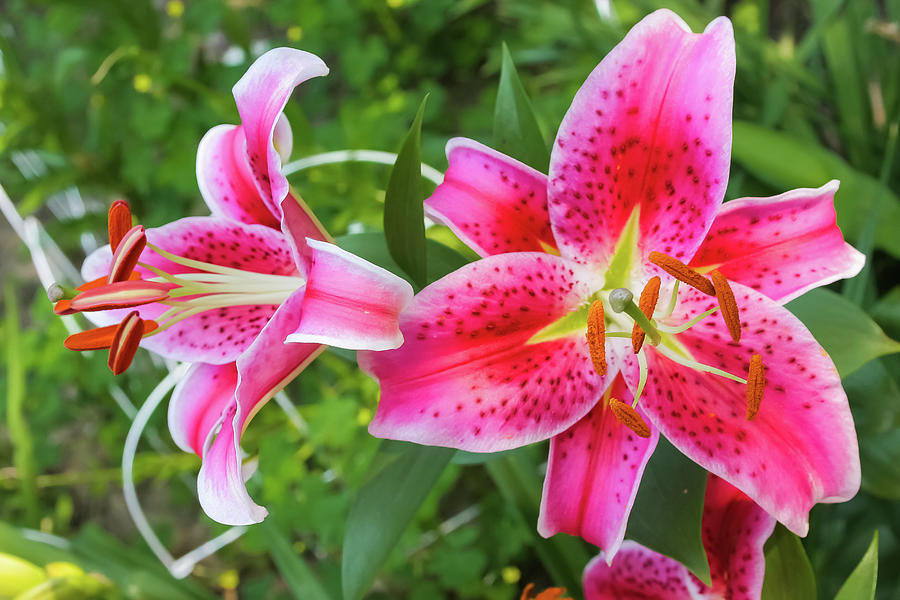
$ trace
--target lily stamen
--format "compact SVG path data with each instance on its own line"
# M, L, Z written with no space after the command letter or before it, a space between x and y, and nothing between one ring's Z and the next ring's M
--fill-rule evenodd
M711 279L715 289L717 298L723 319L734 342L739 342L741 335L741 328L739 312L734 296L733 292L726 278L717 270L713 270L710 274Z
M655 251L651 251L648 258L654 264L658 266L676 279L685 283L710 296L715 296L716 294L714 286L709 280L689 266L674 258L660 252Z
M759 411L766 383L764 364L763 366L761 355L757 354L752 354L747 381L746 397L747 401L746 418L748 421L753 419Z
M111 284L116 282L128 280L138 262L140 256L146 245L146 234L143 226L137 225L129 230L121 239L114 252L107 279L107 283Z
M651 319L655 310L658 301L661 282L660 276L653 276L647 283L641 293L638 306L641 312L649 319ZM646 334L635 322L632 332L632 345L634 354L638 354L643 344Z
M86 351L106 349L110 348L119 325L108 326L91 329L68 336L64 342L64 346L68 349L78 351ZM152 320L143 320L144 334L145 337L153 332L158 328L158 324Z
M586 334L590 356L596 373L601 376L605 375L607 371L605 344L605 320L603 304L602 300L596 300L590 305L587 322L587 332Z
M648 438L652 435L650 428L644 420L631 405L622 402L615 398L610 398L609 402L609 406L618 421L630 429L638 436L644 438Z
M650 343L655 346L659 344L661 340L661 336L655 325L641 310L633 301L633 294L625 288L618 288L611 291L608 298L611 308L616 312L625 312L643 332L650 336Z
M120 242L128 231L132 228L132 216L129 205L126 201L120 199L113 202L108 211L108 232L111 249L114 253L116 251Z
M133 311L126 316L116 329L109 351L108 364L114 375L118 375L124 372L130 365L139 347L140 341L144 334L144 322L139 316L138 311Z
M82 292L69 302L72 310L86 312L125 308L130 308L161 301L169 297L169 293L173 286L166 283L160 283L139 280L135 281L122 281L95 288Z

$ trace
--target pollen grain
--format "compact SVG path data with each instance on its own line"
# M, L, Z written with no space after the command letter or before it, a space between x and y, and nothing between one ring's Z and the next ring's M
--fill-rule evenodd
M763 396L766 384L765 371L761 356L755 353L751 358L747 380L746 397L747 402L746 417L748 421L753 419L759 411Z
M626 426L641 438L649 438L651 435L650 427L631 405L622 402L612 397L609 401L609 406L619 422Z
M658 301L661 282L660 276L653 276L647 283L641 293L639 301L639 308L644 315L651 320ZM640 350L643 344L645 337L645 333L636 322L633 327L631 339L634 353L637 354Z
M676 259L657 251L651 251L649 257L650 262L658 266L675 278L710 296L716 296L715 289L710 281L702 275L687 265Z
M591 305L589 309L587 321L587 331L586 335L591 359L596 373L601 376L605 376L607 369L605 343L605 320L603 304L601 300L596 300Z

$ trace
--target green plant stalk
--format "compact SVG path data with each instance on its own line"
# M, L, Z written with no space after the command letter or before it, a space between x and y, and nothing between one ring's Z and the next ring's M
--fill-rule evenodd
M584 567L591 558L583 543L577 538L562 534L545 539L539 535L536 528L539 512L542 488L535 464L531 459L529 448L524 448L505 457L485 463L486 470L505 499L512 506L522 525L530 533L532 546L555 584L570 590L579 590L581 586L581 574Z
M13 464L22 483L19 489L19 493L25 512L26 522L31 525L37 525L39 518L37 502L37 490L35 482L35 465L32 438L24 414L25 386L25 367L20 346L18 305L13 285L7 282L4 289L4 295L7 308L6 313L7 359L7 400L6 407L8 428L13 447Z

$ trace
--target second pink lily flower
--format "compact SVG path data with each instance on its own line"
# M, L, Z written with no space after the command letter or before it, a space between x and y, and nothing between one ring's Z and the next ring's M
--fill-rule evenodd
M398 347L403 339L398 327L398 313L412 299L413 289L406 281L337 247L300 198L290 188L280 166L291 152L291 129L282 112L295 86L310 78L325 75L329 70L317 56L295 49L277 48L261 56L233 88L242 125L221 125L210 130L200 143L196 168L201 191L214 216L190 217L145 232L148 244L135 271L144 279L169 284L170 290L158 301L137 306L140 318L151 324L140 344L168 358L194 363L176 388L169 406L169 428L178 447L203 457L197 490L203 510L216 521L237 526L262 521L267 511L252 500L245 488L240 438L249 421L270 398L305 368L327 345L356 350L381 350ZM89 256L82 269L86 281L105 278L115 258L108 246ZM133 308L86 313L99 325L114 325ZM94 344L98 334L87 332L82 339Z
M454 139L447 146L449 165L444 182L426 202L427 210L483 257L423 289L400 317L406 344L397 350L360 354L360 366L379 380L383 397L369 431L376 436L480 452L494 452L552 439L538 530L546 537L560 531L581 536L604 549L610 561L619 547L644 468L661 433L693 461L735 486L797 534L806 535L809 509L817 502L840 502L855 496L860 480L857 442L846 397L831 359L802 324L781 304L812 288L858 273L864 257L844 242L832 208L837 182L767 198L745 198L722 205L729 173L735 52L731 22L721 17L695 35L676 14L662 9L645 18L603 59L578 92L555 137L548 176L468 139ZM741 340L737 343L718 315L703 316L718 306L716 297L684 287L675 295L672 277L649 260L654 250L686 263L703 275L715 269L729 279L740 313ZM613 309L609 294L618 287L639 293L653 276L662 277L662 294L652 317L661 339L635 353L629 339L634 321ZM598 301L604 305L608 370L601 375L592 363L586 332L589 305ZM748 421L745 380L753 354L762 356L767 382L758 415ZM645 439L620 423L610 409L612 398L630 405L638 397L637 414L651 423Z

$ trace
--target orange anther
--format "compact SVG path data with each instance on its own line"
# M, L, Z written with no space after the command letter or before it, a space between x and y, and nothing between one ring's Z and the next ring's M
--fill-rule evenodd
M603 304L601 300L596 300L590 306L587 321L587 338L588 346L595 372L601 376L605 375L607 371L605 344L605 321Z
M624 403L614 398L610 398L609 402L609 406L619 422L626 426L641 438L648 438L652 435L650 428L644 420L630 404Z
M144 226L138 225L129 230L121 239L113 255L107 279L109 284L121 281L125 281L129 279L147 242Z
M539 593L535 596L532 595L535 584L533 583L528 583L524 589L520 598L520 600L571 600L571 598L564 598L567 589L558 587L549 588Z
M175 286L173 284L144 281L122 281L91 289L80 294L70 301L70 308L76 311L96 311L120 308L129 308L166 299L170 290Z
M746 397L747 402L746 417L748 421L753 419L759 411L766 384L765 369L760 354L754 354L751 358L747 380Z
M715 290L712 283L707 279L690 267L678 260L662 253L656 251L652 251L649 256L649 261L661 268L673 277L710 296L715 296Z
M139 347L140 341L144 334L144 322L139 316L138 311L132 311L123 320L116 329L110 348L108 360L108 366L115 375L121 374L129 367Z
M717 270L713 270L710 274L711 279L714 286L722 317L734 342L739 342L741 337L741 329L739 311L734 296L733 292L726 278Z
M128 204L123 200L117 200L109 207L108 218L108 229L110 245L114 253L120 242L124 236L132 227L132 215Z
M639 308L644 315L650 320L656 307L658 301L661 282L660 276L653 276L647 283L641 293L639 301ZM632 335L631 339L634 353L637 354L641 348L645 338L645 332L635 323L633 327Z
M69 336L64 342L64 346L68 349L78 351L84 351L106 349L111 347L116 331L120 325L112 325L84 331ZM158 324L152 320L143 320L144 332L144 336L158 328Z

